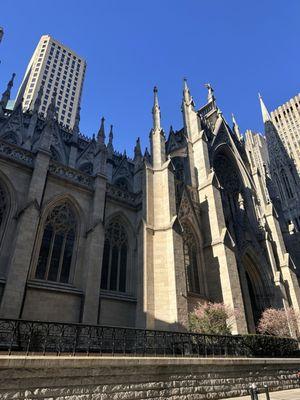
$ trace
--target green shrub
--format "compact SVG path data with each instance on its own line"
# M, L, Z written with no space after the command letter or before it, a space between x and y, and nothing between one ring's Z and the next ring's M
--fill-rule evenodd
M287 337L278 337L266 335L252 334L247 335L241 335L243 345L247 351L248 356L261 357L289 357L297 354L298 348L298 341Z

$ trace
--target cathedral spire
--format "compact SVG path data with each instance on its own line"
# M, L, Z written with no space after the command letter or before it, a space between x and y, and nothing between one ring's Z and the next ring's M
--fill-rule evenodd
M166 160L165 147L165 138L164 133L161 127L160 114L160 109L158 101L157 88L158 87L154 87L154 104L152 109L153 121L153 127L151 131L150 137L151 145L151 152L153 164L155 168L163 165Z
M265 124L267 121L271 121L271 117L264 103L261 95L259 94L258 93L261 109L263 121Z
M152 109L153 119L153 129L156 130L161 130L160 111L160 109L158 101L158 90L156 86L155 86L153 90L154 94L154 104Z
M236 121L234 114L232 113L233 130L233 132L234 132L236 136L239 141L242 139L242 136L240 132L239 126Z
M100 128L97 135L97 139L98 143L102 143L103 144L105 140L105 132L104 123L105 119L103 116L101 119L101 123Z
M14 73L13 73L11 78L7 85L7 89L3 92L2 97L0 103L0 104L4 110L5 109L9 100L10 100L11 90L13 86L14 79L16 74Z

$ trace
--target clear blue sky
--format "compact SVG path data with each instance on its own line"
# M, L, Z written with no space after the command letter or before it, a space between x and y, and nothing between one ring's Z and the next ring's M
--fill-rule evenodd
M15 94L33 50L42 34L49 34L71 48L86 59L88 64L82 100L81 131L90 136L98 130L101 116L105 115L107 127L112 123L115 131L115 142L117 149L121 151L126 147L131 155L136 137L141 136L143 149L148 143L148 136L151 124L152 90L154 85L158 85L163 127L167 133L171 123L176 130L183 126L180 108L182 93L182 78L187 77L191 92L199 108L206 100L206 90L202 85L208 81L213 85L218 103L228 121L233 111L242 130L249 128L262 131L262 124L257 95L260 90L269 109L273 109L299 92L299 74L300 0L122 0L50 0L16 0L1 2L0 24L5 28L5 35L0 47L0 88L2 92L12 72L18 73L14 90Z

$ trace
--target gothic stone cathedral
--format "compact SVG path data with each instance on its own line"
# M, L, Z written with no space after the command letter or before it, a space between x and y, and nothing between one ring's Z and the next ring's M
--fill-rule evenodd
M41 90L31 110L24 113L18 104L13 111L7 109L12 80L3 94L0 106L0 317L141 327L145 328L181 330L187 327L188 314L200 301L222 302L239 310L233 324L233 332L253 332L262 311L268 307L300 307L300 291L294 262L287 248L276 209L268 193L264 176L255 157L251 157L237 127L230 129L217 105L212 89L208 84L208 102L196 109L185 80L182 101L183 128L177 131L171 129L167 140L161 126L157 90L154 90L153 127L150 133L151 152L142 153L138 139L132 159L114 150L112 129L105 144L104 119L96 138L88 139L79 133L79 113L72 133L57 123L54 96L45 118L37 112L40 106Z

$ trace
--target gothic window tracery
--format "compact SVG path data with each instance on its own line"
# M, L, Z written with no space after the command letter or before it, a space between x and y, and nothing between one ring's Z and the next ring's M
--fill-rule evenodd
M197 243L194 235L188 225L184 224L183 227L184 234L183 235L184 259L185 268L186 272L187 284L187 288L188 292L200 294L199 268L198 263L198 258L199 260L197 249Z
M75 214L67 202L64 202L53 208L49 213L45 222L35 275L36 279L40 279L65 283L69 283L71 269L74 253L77 225Z
M4 226L5 224L9 206L8 203L8 198L7 193L4 187L3 187L0 182L0 242L1 242L3 230L4 230Z
M236 169L227 157L221 154L219 154L216 158L214 162L214 168L220 183L228 192L235 193L239 192L241 184L240 183L240 178Z
M52 146L51 146L50 150L51 154L51 158L55 161L60 162L61 160L60 161L60 156L57 150Z
M17 139L16 135L12 132L5 134L3 137L4 140L15 145L19 144L17 143Z
M293 198L293 192L291 188L290 183L287 176L285 171L283 170L285 169L282 169L281 173L285 189L288 198Z
M274 177L276 184L277 190L278 188L279 193L278 193L281 200L284 200L284 197L281 184L276 173L274 173Z
M125 229L123 225L120 221L116 220L109 224L106 230L104 247L102 268L101 285L101 289L119 292L126 292L126 291L128 260L128 237Z
M224 214L226 225L234 238L235 235L235 230L234 226L241 211L244 211L245 203L241 204L239 201L241 198L242 188L242 184L240 176L236 167L229 157L224 154L218 154L214 161L214 169L216 173L223 191L221 191ZM243 209L240 208L242 204Z
M129 185L127 179L123 177L120 178L115 181L115 186L116 186L125 191L128 191L129 189Z

